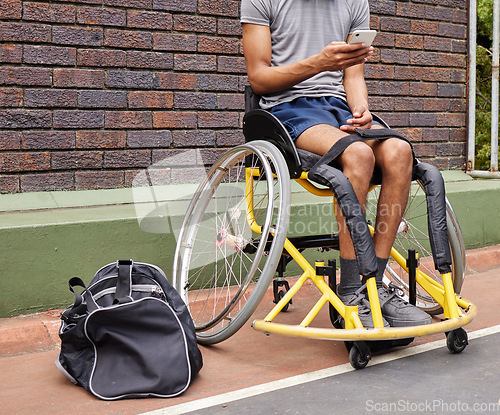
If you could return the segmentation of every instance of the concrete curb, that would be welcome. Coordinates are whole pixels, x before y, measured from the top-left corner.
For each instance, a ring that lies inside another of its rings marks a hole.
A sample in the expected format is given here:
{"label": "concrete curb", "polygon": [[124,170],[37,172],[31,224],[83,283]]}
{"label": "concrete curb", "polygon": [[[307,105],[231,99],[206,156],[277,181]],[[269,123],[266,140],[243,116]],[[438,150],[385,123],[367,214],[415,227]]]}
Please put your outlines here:
{"label": "concrete curb", "polygon": [[[58,333],[60,322],[60,316],[61,310],[53,310],[44,312],[28,315],[0,319],[0,358],[57,349],[60,344]],[[500,267],[500,244],[488,247],[468,250],[466,254],[467,258],[467,263],[466,276],[472,277],[476,274]]]}

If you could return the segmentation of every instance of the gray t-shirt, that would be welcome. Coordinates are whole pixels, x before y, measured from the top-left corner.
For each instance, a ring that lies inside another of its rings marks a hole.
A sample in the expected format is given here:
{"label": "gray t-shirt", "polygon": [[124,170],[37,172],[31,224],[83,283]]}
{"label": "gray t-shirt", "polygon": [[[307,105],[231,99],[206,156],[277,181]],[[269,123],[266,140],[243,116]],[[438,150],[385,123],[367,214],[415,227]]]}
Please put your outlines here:
{"label": "gray t-shirt", "polygon": [[[369,29],[369,7],[368,0],[241,0],[241,22],[262,25],[270,27],[272,44],[272,53],[271,66],[288,65],[318,53],[331,42],[344,42],[355,29]],[[343,71],[323,72],[296,85],[290,89],[263,96],[261,102],[261,107],[267,109],[284,102],[289,102],[300,96],[314,97],[325,96],[334,96],[345,100],[345,93],[342,83]]]}

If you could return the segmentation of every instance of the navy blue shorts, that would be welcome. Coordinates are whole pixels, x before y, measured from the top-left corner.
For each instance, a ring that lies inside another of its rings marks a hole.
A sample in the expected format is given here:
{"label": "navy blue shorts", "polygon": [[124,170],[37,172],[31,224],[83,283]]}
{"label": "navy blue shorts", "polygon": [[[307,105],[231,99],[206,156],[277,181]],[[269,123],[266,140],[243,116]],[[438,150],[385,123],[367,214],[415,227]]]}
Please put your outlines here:
{"label": "navy blue shorts", "polygon": [[304,97],[298,98],[291,102],[282,103],[268,110],[279,119],[288,131],[291,137],[294,141],[307,129],[315,125],[322,124],[328,124],[338,128],[342,125],[347,125],[347,120],[353,118],[353,116],[347,104],[344,100],[334,97],[320,97],[316,98]]}

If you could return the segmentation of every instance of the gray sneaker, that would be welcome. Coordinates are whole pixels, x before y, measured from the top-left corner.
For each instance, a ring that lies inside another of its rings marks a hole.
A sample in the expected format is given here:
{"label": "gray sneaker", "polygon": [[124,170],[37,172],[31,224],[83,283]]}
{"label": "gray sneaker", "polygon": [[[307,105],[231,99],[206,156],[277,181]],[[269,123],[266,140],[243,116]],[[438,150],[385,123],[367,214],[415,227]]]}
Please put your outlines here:
{"label": "gray sneaker", "polygon": [[[358,314],[361,322],[364,328],[374,328],[373,320],[370,307],[370,303],[366,298],[366,285],[364,285],[360,288],[353,294],[342,295],[338,294],[339,299],[347,306],[358,306]],[[344,319],[339,316],[339,320],[343,328],[345,326]],[[390,327],[389,323],[383,318],[384,327]]]}
{"label": "gray sneaker", "polygon": [[383,316],[389,323],[391,327],[400,327],[422,325],[432,323],[431,317],[426,312],[407,302],[398,294],[399,288],[392,284],[390,284],[388,288],[383,287],[378,289],[381,308]]}

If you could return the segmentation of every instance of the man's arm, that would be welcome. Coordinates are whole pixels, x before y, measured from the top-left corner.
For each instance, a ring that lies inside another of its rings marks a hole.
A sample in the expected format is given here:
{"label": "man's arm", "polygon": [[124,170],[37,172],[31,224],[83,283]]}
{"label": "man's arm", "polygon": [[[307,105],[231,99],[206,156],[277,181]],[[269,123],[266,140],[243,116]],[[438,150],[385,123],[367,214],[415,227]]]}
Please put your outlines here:
{"label": "man's arm", "polygon": [[329,44],[319,53],[308,58],[289,65],[279,66],[271,66],[272,47],[269,27],[245,23],[243,27],[243,47],[247,68],[248,78],[254,92],[259,95],[272,93],[289,88],[321,72],[342,70],[365,62],[367,58],[372,52],[373,48],[358,44],[349,45],[344,42],[334,42]]}
{"label": "man's arm", "polygon": [[353,114],[353,118],[347,121],[348,125],[341,126],[340,129],[347,132],[354,132],[355,128],[371,128],[371,122],[373,118],[369,110],[368,103],[368,93],[364,77],[364,64],[360,64],[345,69],[343,83],[346,94],[347,102]]}

